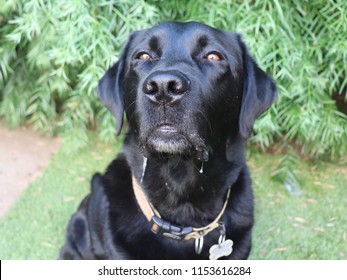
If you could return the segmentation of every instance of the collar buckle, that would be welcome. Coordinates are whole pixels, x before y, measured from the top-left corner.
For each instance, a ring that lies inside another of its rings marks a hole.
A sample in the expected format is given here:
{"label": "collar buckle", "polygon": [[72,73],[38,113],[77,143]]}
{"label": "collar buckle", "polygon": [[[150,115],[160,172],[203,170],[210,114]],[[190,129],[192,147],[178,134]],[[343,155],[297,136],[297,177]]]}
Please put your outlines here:
{"label": "collar buckle", "polygon": [[151,231],[156,234],[162,235],[169,238],[176,240],[182,240],[186,239],[186,236],[190,234],[194,231],[193,227],[183,227],[175,225],[172,224],[162,219],[155,215],[154,215],[151,220]]}

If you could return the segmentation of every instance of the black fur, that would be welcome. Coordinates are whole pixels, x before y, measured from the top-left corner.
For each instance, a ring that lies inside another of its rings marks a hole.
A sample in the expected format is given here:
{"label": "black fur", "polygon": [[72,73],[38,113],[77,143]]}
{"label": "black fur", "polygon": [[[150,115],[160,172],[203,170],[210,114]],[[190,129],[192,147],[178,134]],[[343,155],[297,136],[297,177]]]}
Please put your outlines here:
{"label": "black fur", "polygon": [[[134,196],[131,179],[133,175],[139,182],[143,171],[144,155],[148,160],[142,186],[149,199],[164,219],[176,225],[202,227],[212,222],[221,210],[229,187],[231,191],[226,210],[221,219],[226,225],[226,238],[234,241],[234,250],[228,259],[247,259],[251,248],[251,232],[253,224],[253,197],[250,177],[244,157],[244,142],[251,133],[255,119],[269,108],[276,96],[276,87],[272,79],[256,65],[238,34],[219,30],[197,23],[163,23],[151,29],[138,31],[131,35],[117,63],[109,69],[99,84],[98,90],[100,98],[117,119],[116,134],[121,132],[124,111],[129,125],[122,152],[109,166],[104,175],[95,174],[92,181],[92,190],[82,203],[68,225],[67,240],[61,251],[61,258],[68,259],[208,259],[208,249],[217,242],[220,234],[217,229],[206,235],[202,254],[195,254],[194,240],[178,241],[152,233],[149,223],[141,211]],[[202,167],[203,173],[198,172]]]}

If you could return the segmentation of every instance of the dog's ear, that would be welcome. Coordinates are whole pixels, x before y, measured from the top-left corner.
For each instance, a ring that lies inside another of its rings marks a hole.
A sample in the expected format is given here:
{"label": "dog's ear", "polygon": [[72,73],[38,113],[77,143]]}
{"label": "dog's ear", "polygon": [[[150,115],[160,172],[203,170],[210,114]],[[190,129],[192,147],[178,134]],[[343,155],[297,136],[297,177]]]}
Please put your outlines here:
{"label": "dog's ear", "polygon": [[252,132],[253,126],[256,119],[258,117],[269,108],[274,101],[277,95],[277,88],[272,78],[257,66],[257,65],[250,55],[245,44],[240,39],[240,43],[243,54],[244,83],[242,102],[239,123],[240,132],[243,138],[245,139],[249,138]]}
{"label": "dog's ear", "polygon": [[124,68],[125,63],[126,51],[124,50],[119,59],[117,63],[112,66],[100,80],[97,89],[99,97],[106,107],[113,115],[116,119],[116,135],[120,134],[123,123],[124,113],[124,103],[123,98],[122,83]]}

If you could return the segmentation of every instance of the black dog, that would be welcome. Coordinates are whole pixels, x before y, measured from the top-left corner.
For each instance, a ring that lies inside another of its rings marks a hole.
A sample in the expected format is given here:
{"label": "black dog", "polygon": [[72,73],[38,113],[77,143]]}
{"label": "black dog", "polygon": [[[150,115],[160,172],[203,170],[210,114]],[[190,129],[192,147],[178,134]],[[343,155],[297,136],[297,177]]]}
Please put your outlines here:
{"label": "black dog", "polygon": [[66,243],[60,252],[63,259],[247,259],[251,248],[251,232],[253,224],[253,198],[250,176],[244,158],[244,141],[250,136],[255,119],[270,107],[277,94],[273,80],[256,65],[238,34],[218,30],[202,24],[193,23],[164,23],[150,29],[133,33],[117,63],[109,69],[99,83],[98,90],[100,98],[116,118],[117,124],[116,131],[118,135],[122,127],[124,110],[128,121],[128,128],[122,152],[109,166],[104,175],[97,174],[93,176],[91,193],[86,197],[69,223]]}

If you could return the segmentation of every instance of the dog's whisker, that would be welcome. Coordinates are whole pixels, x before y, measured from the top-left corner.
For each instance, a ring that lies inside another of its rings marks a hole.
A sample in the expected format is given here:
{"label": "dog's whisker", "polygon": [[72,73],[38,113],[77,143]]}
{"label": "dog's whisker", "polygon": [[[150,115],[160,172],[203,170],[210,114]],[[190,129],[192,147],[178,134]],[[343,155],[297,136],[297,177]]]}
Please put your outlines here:
{"label": "dog's whisker", "polygon": [[[134,100],[131,104],[130,103],[128,107],[127,105],[127,107],[129,111],[132,106],[136,106],[136,102]],[[129,118],[129,122],[133,120],[132,119],[134,116],[136,112],[135,111],[134,109],[133,112]]]}
{"label": "dog's whisker", "polygon": [[211,134],[211,136],[213,132],[211,123],[206,116],[201,110],[196,110],[196,112],[202,115],[206,121],[209,127],[209,129]]}

